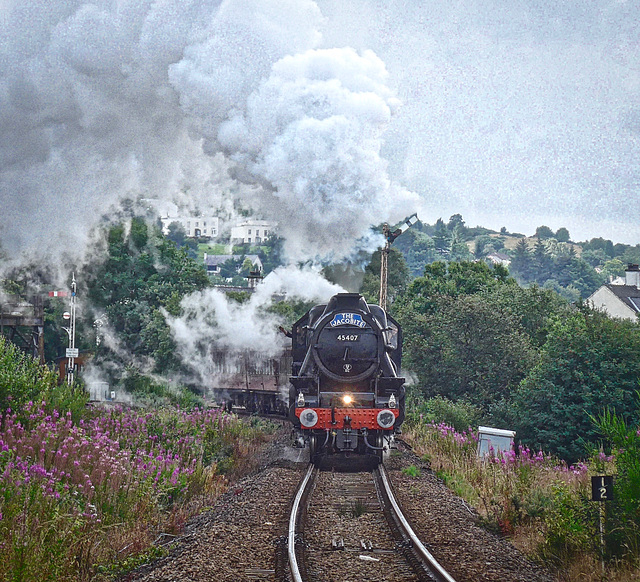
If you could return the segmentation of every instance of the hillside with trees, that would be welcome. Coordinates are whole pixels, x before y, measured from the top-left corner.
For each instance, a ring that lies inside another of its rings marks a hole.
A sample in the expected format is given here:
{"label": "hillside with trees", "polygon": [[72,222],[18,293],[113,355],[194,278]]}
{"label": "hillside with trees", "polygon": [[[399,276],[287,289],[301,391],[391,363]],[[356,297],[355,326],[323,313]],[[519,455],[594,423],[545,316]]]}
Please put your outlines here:
{"label": "hillside with trees", "polygon": [[545,225],[539,226],[531,237],[518,233],[509,233],[505,226],[498,232],[478,226],[473,228],[466,226],[462,216],[456,213],[446,222],[439,218],[434,225],[419,222],[397,239],[393,246],[402,253],[413,277],[422,275],[424,266],[437,261],[450,262],[476,260],[492,262],[497,254],[508,263],[509,272],[520,285],[527,286],[534,284],[542,288],[554,290],[570,301],[586,298],[610,279],[621,276],[628,263],[640,264],[640,244],[635,245],[615,244],[609,240],[597,238],[582,242],[571,241],[568,229],[561,227],[555,232]]}
{"label": "hillside with trees", "polygon": [[[595,434],[586,429],[590,417],[601,412],[603,402],[610,403],[618,414],[634,415],[634,391],[640,387],[638,324],[612,320],[592,311],[581,302],[603,282],[622,273],[627,262],[640,262],[640,246],[620,245],[597,237],[584,243],[571,242],[568,230],[539,227],[534,237],[466,225],[461,214],[431,225],[419,222],[394,241],[389,262],[389,307],[405,328],[405,367],[416,380],[411,390],[423,399],[444,398],[477,411],[477,421],[513,427],[523,439],[573,460],[586,452],[585,443],[596,443]],[[214,283],[199,260],[194,259],[195,248],[173,232],[166,238],[157,226],[135,216],[126,223],[109,226],[104,233],[104,247],[80,279],[79,292],[86,304],[78,323],[78,346],[91,354],[110,384],[132,391],[158,392],[158,384],[185,371],[164,314],[179,315],[181,298]],[[349,266],[325,268],[326,277],[342,284],[348,277],[371,303],[378,300],[380,251],[359,259],[362,267]],[[51,300],[46,307],[46,354],[49,362],[64,353],[67,337],[62,328],[63,300]],[[232,281],[242,278],[247,254],[262,254],[266,273],[280,264],[280,241],[275,238],[260,247],[243,246],[233,263],[224,267]],[[48,270],[33,266],[11,274],[4,282],[5,288],[27,297],[29,284],[47,285]],[[290,324],[304,309],[303,305],[285,304],[271,309]],[[492,263],[491,256],[509,257],[509,266]]]}

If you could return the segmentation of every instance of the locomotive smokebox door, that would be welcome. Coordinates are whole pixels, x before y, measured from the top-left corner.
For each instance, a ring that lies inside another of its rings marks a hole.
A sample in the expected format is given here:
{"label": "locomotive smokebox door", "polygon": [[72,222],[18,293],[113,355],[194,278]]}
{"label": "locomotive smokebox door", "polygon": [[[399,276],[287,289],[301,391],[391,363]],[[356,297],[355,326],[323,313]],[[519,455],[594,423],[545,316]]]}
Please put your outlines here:
{"label": "locomotive smokebox door", "polygon": [[371,376],[377,367],[377,358],[379,338],[375,331],[360,314],[338,313],[319,330],[314,347],[314,358],[319,367],[325,371],[329,377],[342,382],[356,381]]}

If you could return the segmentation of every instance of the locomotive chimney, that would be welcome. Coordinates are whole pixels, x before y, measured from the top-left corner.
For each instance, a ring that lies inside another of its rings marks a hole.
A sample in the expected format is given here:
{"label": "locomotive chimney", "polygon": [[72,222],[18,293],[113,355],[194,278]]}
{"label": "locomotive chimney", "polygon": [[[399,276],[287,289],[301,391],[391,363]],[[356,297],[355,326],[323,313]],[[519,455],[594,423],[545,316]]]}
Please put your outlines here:
{"label": "locomotive chimney", "polygon": [[634,286],[638,289],[640,289],[640,268],[638,264],[629,264],[625,271],[625,284],[628,286]]}

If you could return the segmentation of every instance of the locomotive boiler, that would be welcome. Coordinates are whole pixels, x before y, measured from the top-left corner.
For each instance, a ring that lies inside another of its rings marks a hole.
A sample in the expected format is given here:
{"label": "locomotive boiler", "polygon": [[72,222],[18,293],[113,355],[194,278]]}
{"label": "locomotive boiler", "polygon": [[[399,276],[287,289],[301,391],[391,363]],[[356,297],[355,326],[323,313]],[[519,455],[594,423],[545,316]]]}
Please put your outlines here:
{"label": "locomotive boiler", "polygon": [[326,305],[315,306],[293,325],[292,332],[292,373],[289,403],[291,420],[300,437],[309,445],[312,459],[317,460],[320,456],[334,454],[373,454],[382,460],[383,450],[390,446],[392,435],[398,432],[404,419],[405,379],[399,376],[401,364],[402,332],[398,323],[379,306],[366,303],[365,299],[357,293],[344,293],[333,296]]}

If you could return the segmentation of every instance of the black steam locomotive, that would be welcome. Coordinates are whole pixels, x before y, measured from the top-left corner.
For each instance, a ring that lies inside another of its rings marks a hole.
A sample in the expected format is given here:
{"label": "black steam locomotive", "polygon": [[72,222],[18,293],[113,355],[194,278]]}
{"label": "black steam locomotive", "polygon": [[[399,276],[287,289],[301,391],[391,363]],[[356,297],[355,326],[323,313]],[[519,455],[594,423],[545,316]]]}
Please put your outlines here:
{"label": "black steam locomotive", "polygon": [[399,377],[401,363],[402,333],[399,324],[379,306],[368,304],[360,294],[345,293],[334,295],[326,305],[315,306],[293,325],[292,332],[292,350],[293,362],[289,403],[291,420],[301,439],[309,444],[312,460],[324,455],[340,453],[373,454],[382,460],[383,450],[389,446],[393,433],[398,431],[404,419],[405,390],[403,385],[406,379]]}

